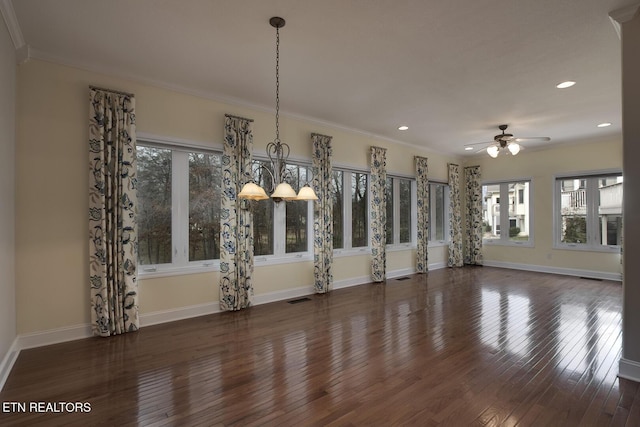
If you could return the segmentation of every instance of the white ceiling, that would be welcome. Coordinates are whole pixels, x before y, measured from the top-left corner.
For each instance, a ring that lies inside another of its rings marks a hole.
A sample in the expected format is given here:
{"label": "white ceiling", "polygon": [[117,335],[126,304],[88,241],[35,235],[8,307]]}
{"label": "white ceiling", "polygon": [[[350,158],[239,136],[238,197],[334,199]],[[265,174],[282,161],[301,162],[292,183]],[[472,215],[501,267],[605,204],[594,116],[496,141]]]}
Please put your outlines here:
{"label": "white ceiling", "polygon": [[[281,32],[280,87],[281,113],[300,116],[443,152],[465,155],[464,144],[491,141],[503,122],[515,136],[550,136],[553,144],[600,140],[621,134],[621,110],[620,41],[607,14],[628,5],[630,0],[193,0],[3,0],[14,9],[19,28],[32,56],[156,83],[226,101],[239,102],[273,110],[275,106],[275,29],[268,24],[270,16],[282,16],[287,22]],[[554,85],[565,80],[576,80],[574,88],[559,90]],[[600,122],[612,122],[609,128],[596,128]],[[396,130],[402,123],[410,127],[406,132]]]}

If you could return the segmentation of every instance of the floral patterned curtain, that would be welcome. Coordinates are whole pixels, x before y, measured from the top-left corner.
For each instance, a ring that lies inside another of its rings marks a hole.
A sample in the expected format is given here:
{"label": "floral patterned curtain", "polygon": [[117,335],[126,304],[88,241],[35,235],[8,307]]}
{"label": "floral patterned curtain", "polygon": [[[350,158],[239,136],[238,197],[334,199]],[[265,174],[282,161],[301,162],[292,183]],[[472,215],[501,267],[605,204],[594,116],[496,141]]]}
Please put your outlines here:
{"label": "floral patterned curtain", "polygon": [[318,198],[314,205],[314,283],[316,293],[325,293],[329,291],[333,281],[332,269],[333,257],[333,203],[334,191],[332,187],[332,150],[331,143],[332,137],[313,133],[311,137],[313,146],[313,179],[312,184]]}
{"label": "floral patterned curtain", "polygon": [[135,99],[133,95],[109,91],[91,87],[90,91],[89,118],[89,274],[91,309],[91,327],[94,335],[109,336],[135,331],[139,328],[138,301],[138,290],[136,277],[137,257],[137,243],[136,212],[137,208],[136,175]]}
{"label": "floral patterned curtain", "polygon": [[237,199],[237,195],[247,181],[251,181],[251,168],[253,141],[252,128],[252,120],[225,114],[225,133],[222,160],[221,230],[220,243],[220,308],[224,311],[233,311],[246,308],[251,306],[253,262],[253,239],[252,214],[249,208],[249,201]]}
{"label": "floral patterned curtain", "polygon": [[372,271],[372,281],[379,282],[385,281],[386,277],[386,149],[379,147],[371,147],[371,180],[370,217],[371,221]]}
{"label": "floral patterned curtain", "polygon": [[480,166],[464,167],[466,186],[466,234],[464,262],[467,264],[482,265],[483,261],[482,256],[482,237],[483,233],[482,226],[482,200],[481,175]]}
{"label": "floral patterned curtain", "polygon": [[427,175],[428,171],[427,158],[416,156],[415,159],[416,174],[417,194],[417,230],[416,269],[417,273],[426,273],[428,269],[428,243],[429,221],[429,209],[430,195]]}
{"label": "floral patterned curtain", "polygon": [[458,267],[463,266],[462,241],[462,217],[460,193],[460,188],[459,165],[455,164],[448,164],[448,180],[450,192],[450,207],[449,216],[450,238],[448,264],[449,267]]}

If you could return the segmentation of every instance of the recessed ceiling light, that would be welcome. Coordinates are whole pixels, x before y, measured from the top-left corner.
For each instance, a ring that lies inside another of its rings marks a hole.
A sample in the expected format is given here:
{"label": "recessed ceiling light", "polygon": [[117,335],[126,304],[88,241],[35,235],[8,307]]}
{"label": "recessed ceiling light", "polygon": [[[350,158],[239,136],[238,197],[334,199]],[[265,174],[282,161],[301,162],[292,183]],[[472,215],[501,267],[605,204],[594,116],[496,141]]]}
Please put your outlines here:
{"label": "recessed ceiling light", "polygon": [[407,127],[409,126],[403,125],[401,126],[400,127],[399,125],[398,130],[403,131],[410,129]]}
{"label": "recessed ceiling light", "polygon": [[606,127],[611,126],[611,123],[607,122],[603,122],[605,123],[601,123],[597,125],[597,127],[602,128]]}
{"label": "recessed ceiling light", "polygon": [[556,85],[557,88],[561,89],[568,88],[576,84],[576,82],[574,81],[566,81]]}
{"label": "recessed ceiling light", "polygon": [[469,151],[473,150],[473,147],[465,147],[464,149],[465,151]]}

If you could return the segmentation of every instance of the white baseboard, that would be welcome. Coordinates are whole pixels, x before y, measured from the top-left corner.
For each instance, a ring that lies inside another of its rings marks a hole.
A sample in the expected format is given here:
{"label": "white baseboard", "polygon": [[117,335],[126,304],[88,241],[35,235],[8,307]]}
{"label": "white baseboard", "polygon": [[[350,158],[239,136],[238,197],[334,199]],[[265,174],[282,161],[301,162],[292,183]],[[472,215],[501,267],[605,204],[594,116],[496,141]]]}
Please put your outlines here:
{"label": "white baseboard", "polygon": [[0,364],[0,390],[1,392],[7,379],[20,352],[20,350],[18,347],[18,336],[13,341],[13,342],[7,353]]}
{"label": "white baseboard", "polygon": [[334,280],[332,287],[333,290],[338,289],[347,288],[352,286],[356,286],[372,282],[370,276],[361,276],[359,277],[355,277],[336,281]]}
{"label": "white baseboard", "polygon": [[140,315],[140,327],[144,327],[201,316],[217,313],[221,312],[220,306],[218,301],[200,304],[172,309],[152,312]]}
{"label": "white baseboard", "polygon": [[428,270],[430,271],[440,269],[447,268],[447,262],[441,262],[437,263],[434,263],[428,264]]}
{"label": "white baseboard", "polygon": [[627,359],[621,358],[619,362],[619,371],[618,376],[623,378],[637,382],[640,382],[640,363],[633,361]]}
{"label": "white baseboard", "polygon": [[588,270],[576,269],[526,264],[497,261],[486,260],[482,263],[485,266],[530,271],[565,275],[583,277],[617,281],[622,281],[622,274]]}
{"label": "white baseboard", "polygon": [[18,348],[21,350],[49,345],[91,337],[92,333],[90,324],[82,324],[72,326],[52,329],[39,332],[18,335]]}
{"label": "white baseboard", "polygon": [[314,290],[313,286],[304,286],[300,287],[266,293],[254,296],[252,302],[253,305],[259,305],[301,297],[313,294]]}
{"label": "white baseboard", "polygon": [[387,272],[386,276],[388,280],[389,279],[392,279],[409,275],[417,273],[416,272],[414,268],[404,268],[406,269],[401,269]]}

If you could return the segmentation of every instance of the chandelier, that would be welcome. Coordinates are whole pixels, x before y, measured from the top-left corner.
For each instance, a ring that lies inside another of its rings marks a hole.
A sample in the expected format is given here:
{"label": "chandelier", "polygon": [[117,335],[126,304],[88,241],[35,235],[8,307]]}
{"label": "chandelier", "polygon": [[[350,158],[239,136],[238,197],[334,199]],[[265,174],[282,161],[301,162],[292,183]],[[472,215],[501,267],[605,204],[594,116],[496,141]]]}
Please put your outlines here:
{"label": "chandelier", "polygon": [[[262,164],[258,166],[267,172],[267,178],[271,178],[270,188],[273,192],[270,197],[276,202],[294,200],[317,200],[318,198],[313,190],[307,183],[300,190],[297,195],[295,191],[286,180],[290,176],[290,172],[285,168],[290,151],[289,145],[280,141],[279,130],[279,48],[280,42],[279,29],[285,26],[285,20],[280,17],[272,17],[269,22],[272,27],[276,28],[276,111],[275,120],[276,134],[275,139],[267,144],[266,149],[270,168]],[[239,198],[253,200],[265,200],[269,198],[265,190],[253,181],[245,184],[238,196]]]}

